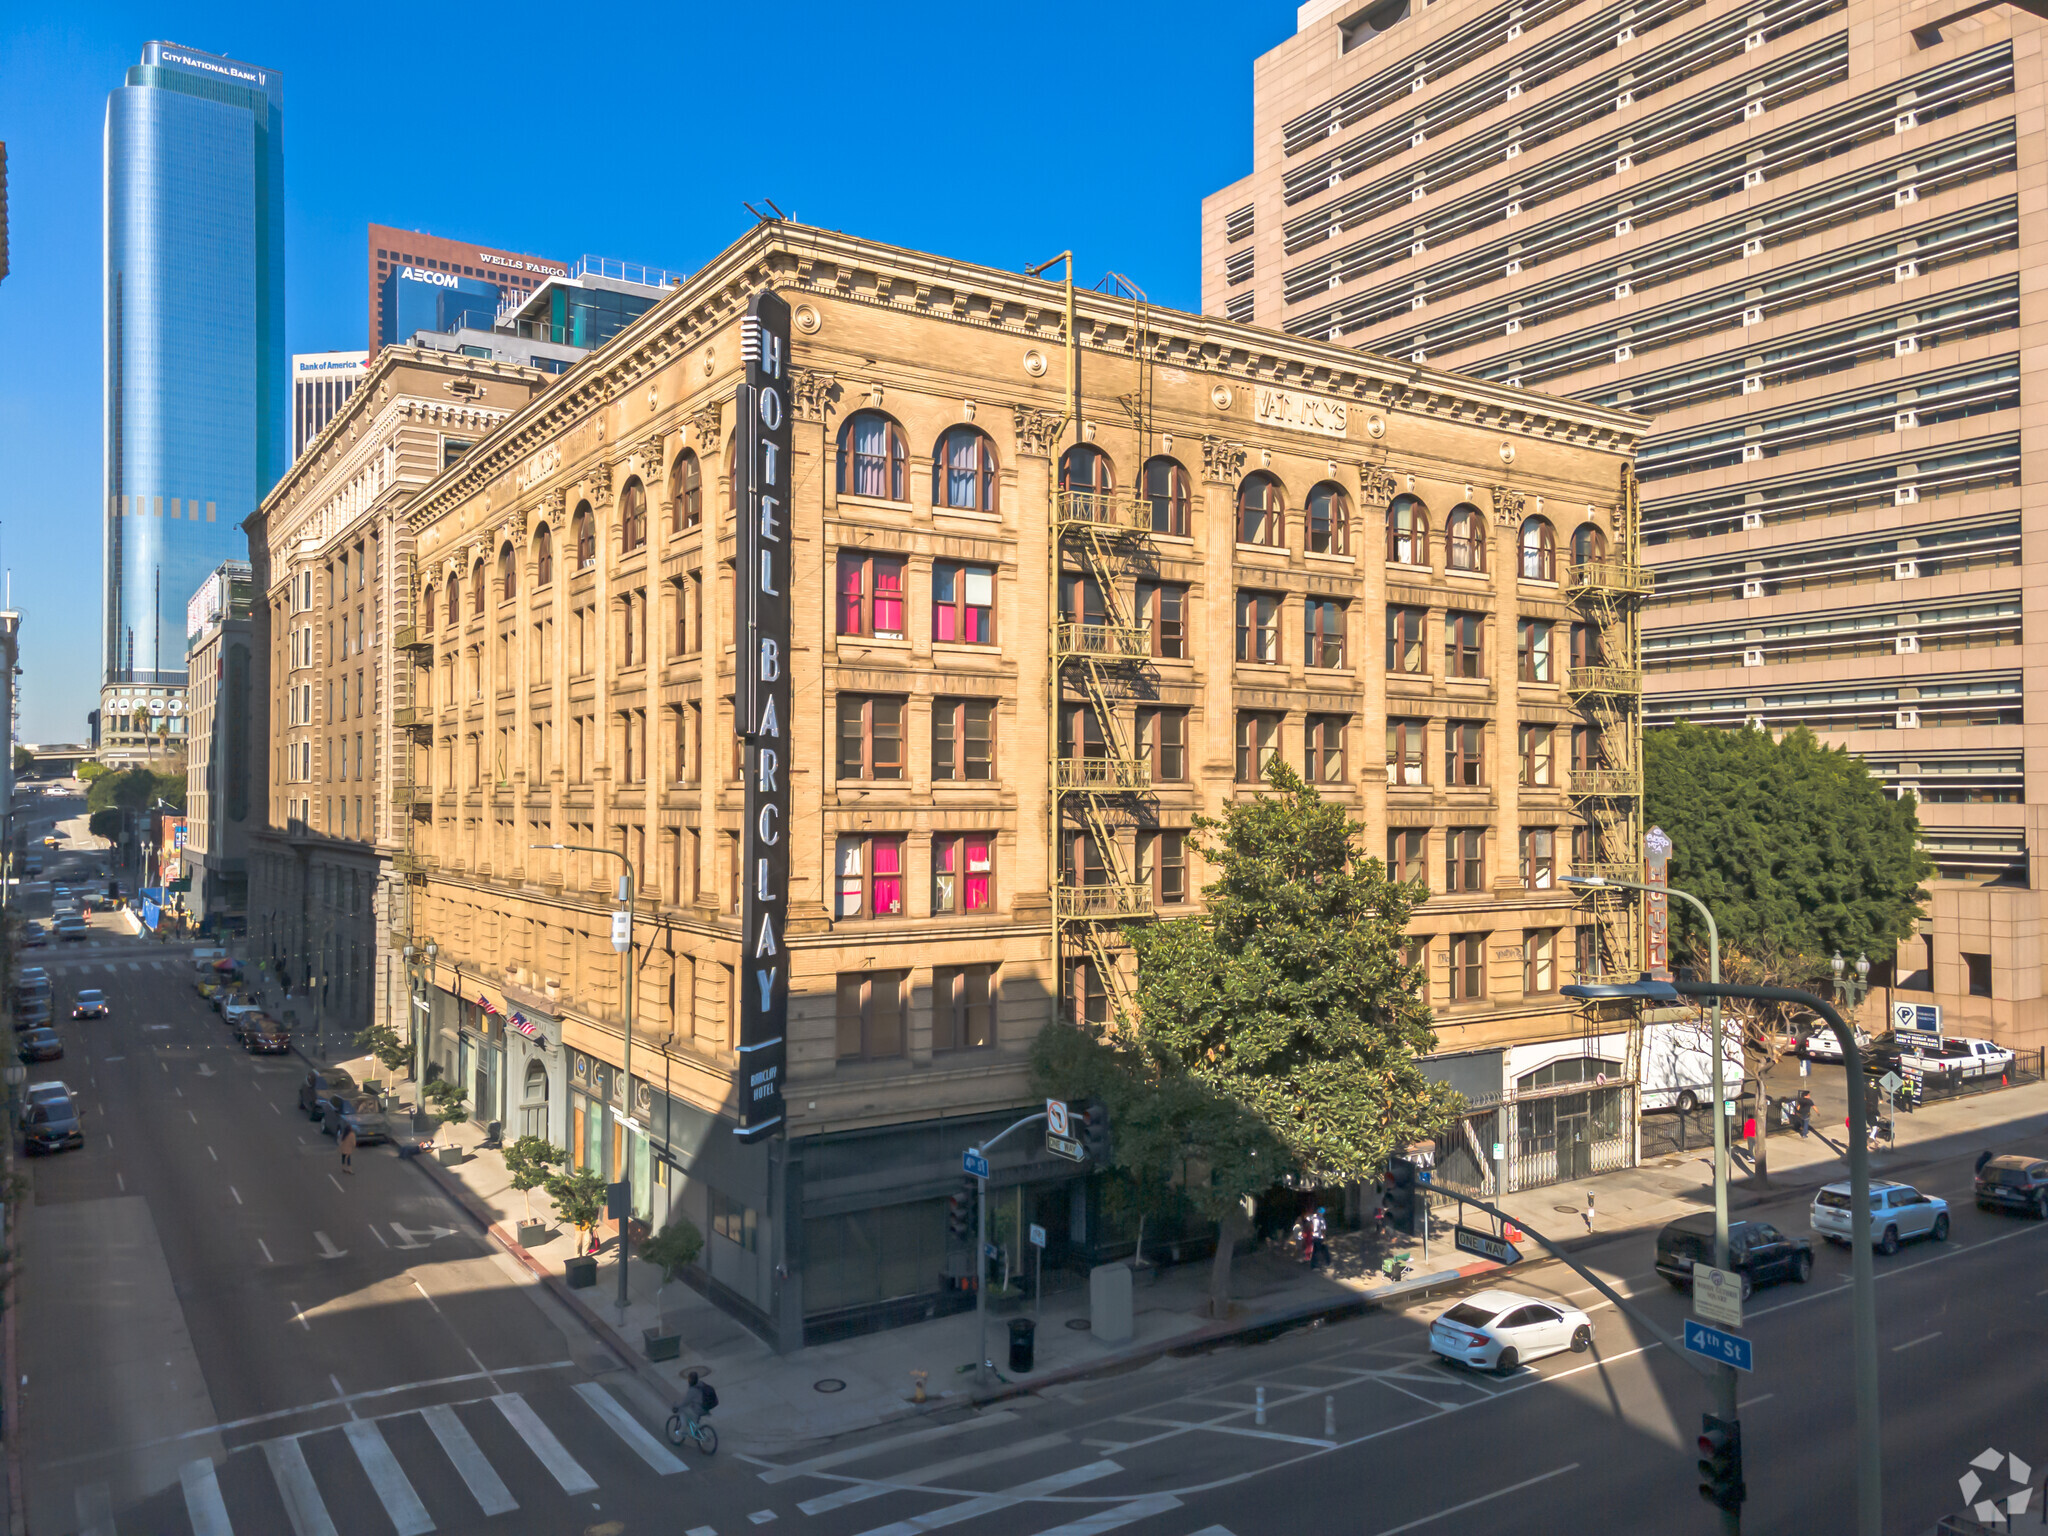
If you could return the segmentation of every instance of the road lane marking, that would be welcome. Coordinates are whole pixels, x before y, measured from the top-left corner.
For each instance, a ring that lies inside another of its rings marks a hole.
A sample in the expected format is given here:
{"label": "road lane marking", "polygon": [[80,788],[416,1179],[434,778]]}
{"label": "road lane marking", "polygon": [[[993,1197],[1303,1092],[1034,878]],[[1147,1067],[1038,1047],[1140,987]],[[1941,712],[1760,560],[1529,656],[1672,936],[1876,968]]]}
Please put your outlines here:
{"label": "road lane marking", "polygon": [[182,1092],[180,1088],[174,1085],[173,1091],[175,1096],[182,1097]]}
{"label": "road lane marking", "polygon": [[219,1161],[217,1154],[209,1144],[206,1149],[209,1153],[210,1158],[216,1162]]}
{"label": "road lane marking", "polygon": [[494,1516],[517,1510],[517,1504],[452,1407],[438,1403],[421,1411],[423,1418],[485,1515]]}
{"label": "road lane marking", "polygon": [[264,1441],[263,1449],[296,1536],[339,1536],[322,1500],[297,1438],[282,1438]]}
{"label": "road lane marking", "polygon": [[1775,1393],[1766,1393],[1742,1400],[1738,1403],[1738,1409],[1744,1409],[1771,1399],[1775,1397]]}
{"label": "road lane marking", "polygon": [[868,1531],[861,1536],[920,1536],[923,1532],[974,1520],[1048,1494],[1057,1494],[1068,1488],[1122,1471],[1118,1463],[1106,1459],[1019,1485],[1001,1492],[974,1497],[956,1505]]}
{"label": "road lane marking", "polygon": [[421,1284],[416,1276],[411,1276],[412,1282],[430,1308],[438,1314],[440,1309]]}
{"label": "road lane marking", "polygon": [[508,1423],[555,1479],[566,1494],[573,1495],[595,1491],[598,1485],[567,1451],[521,1395],[516,1394],[499,1394],[492,1400]]}
{"label": "road lane marking", "polygon": [[574,1390],[642,1461],[659,1475],[666,1476],[687,1471],[687,1467],[651,1434],[600,1384],[593,1382],[575,1383]]}
{"label": "road lane marking", "polygon": [[243,1205],[244,1203],[236,1188],[230,1185],[230,1192],[238,1206]]}
{"label": "road lane marking", "polygon": [[1041,1532],[1036,1536],[1097,1536],[1127,1524],[1181,1507],[1181,1501],[1170,1494],[1153,1494],[1101,1511]]}
{"label": "road lane marking", "polygon": [[74,1492],[74,1510],[80,1529],[80,1536],[116,1536],[110,1493],[105,1484],[80,1485]]}
{"label": "road lane marking", "polygon": [[[815,1515],[898,1491],[939,1483],[958,1472],[1021,1457],[1068,1443],[1068,1435],[1057,1432],[945,1460],[876,1480],[855,1482],[831,1492],[800,1503],[798,1509],[808,1515]],[[1087,1442],[1095,1449],[1110,1451],[1123,1449],[1122,1442]]]}
{"label": "road lane marking", "polygon": [[278,1113],[281,1115],[282,1111],[277,1104],[273,1102],[270,1106],[273,1110],[274,1113]]}
{"label": "road lane marking", "polygon": [[[317,1230],[314,1235],[320,1250],[320,1256],[324,1259],[335,1259],[345,1256],[347,1251],[338,1248],[327,1234]],[[341,1390],[337,1382],[337,1391]]]}
{"label": "road lane marking", "polygon": [[1379,1532],[1376,1536],[1396,1536],[1479,1506],[1576,1470],[1579,1464],[1573,1463],[1437,1512]]}
{"label": "road lane marking", "polygon": [[257,1240],[259,1248],[262,1252],[267,1263],[274,1263],[275,1261],[267,1247],[265,1241],[259,1238]]}
{"label": "road lane marking", "polygon": [[343,1429],[399,1536],[422,1536],[436,1529],[422,1502],[394,1456],[375,1422],[356,1419],[344,1425]]}
{"label": "road lane marking", "polygon": [[290,1302],[295,1320],[307,1331],[310,1332],[310,1325],[296,1301]]}
{"label": "road lane marking", "polygon": [[373,1222],[368,1224],[373,1236],[387,1249],[391,1246],[388,1240],[384,1239],[378,1229],[375,1223]]}
{"label": "road lane marking", "polygon": [[234,1536],[218,1483],[215,1466],[209,1457],[186,1462],[179,1472],[187,1510],[195,1536]]}
{"label": "road lane marking", "polygon": [[829,1468],[907,1446],[950,1437],[977,1428],[990,1427],[1014,1421],[1016,1414],[1009,1410],[997,1410],[976,1418],[914,1431],[852,1448],[832,1452],[794,1464],[771,1466],[759,1474],[762,1481],[774,1483],[823,1471]]}
{"label": "road lane marking", "polygon": [[1941,1331],[1937,1330],[1921,1337],[1893,1346],[1890,1352],[1899,1353],[1941,1337]]}
{"label": "road lane marking", "polygon": [[337,1176],[330,1172],[328,1176],[339,1192],[346,1192],[344,1187],[339,1180]]}

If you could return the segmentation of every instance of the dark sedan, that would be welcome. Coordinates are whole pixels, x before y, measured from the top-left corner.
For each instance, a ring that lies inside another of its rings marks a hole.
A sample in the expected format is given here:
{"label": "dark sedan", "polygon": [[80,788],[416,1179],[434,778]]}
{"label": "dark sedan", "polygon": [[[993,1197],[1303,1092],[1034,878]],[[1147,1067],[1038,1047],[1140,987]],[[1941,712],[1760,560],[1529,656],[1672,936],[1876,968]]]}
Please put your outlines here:
{"label": "dark sedan", "polygon": [[30,1063],[59,1060],[63,1058],[64,1053],[60,1039],[54,1031],[46,1027],[30,1029],[22,1034],[18,1042],[18,1056],[23,1062]]}
{"label": "dark sedan", "polygon": [[359,1143],[364,1145],[392,1140],[391,1127],[377,1099],[368,1095],[335,1093],[327,1098],[322,1119],[323,1134],[338,1137],[344,1128],[354,1128]]}
{"label": "dark sedan", "polygon": [[14,1022],[17,1031],[50,1026],[52,1016],[51,1006],[47,997],[23,1001],[17,1004]]}
{"label": "dark sedan", "polygon": [[325,1116],[328,1098],[332,1095],[342,1093],[353,1095],[358,1089],[350,1073],[338,1068],[329,1067],[311,1071],[301,1083],[298,1094],[299,1108],[312,1119],[321,1120]]}
{"label": "dark sedan", "polygon": [[237,1026],[237,1036],[248,1053],[262,1053],[281,1054],[287,1052],[290,1046],[289,1034],[283,1025],[266,1014],[258,1012],[244,1015]]}
{"label": "dark sedan", "polygon": [[2017,1155],[2005,1155],[1991,1159],[1976,1175],[1974,1183],[1975,1200],[1981,1209],[1998,1208],[2021,1211],[2040,1219],[2048,1219],[2048,1161]]}
{"label": "dark sedan", "polygon": [[53,1099],[33,1104],[24,1118],[25,1151],[30,1155],[83,1147],[82,1127],[73,1101],[67,1098]]}

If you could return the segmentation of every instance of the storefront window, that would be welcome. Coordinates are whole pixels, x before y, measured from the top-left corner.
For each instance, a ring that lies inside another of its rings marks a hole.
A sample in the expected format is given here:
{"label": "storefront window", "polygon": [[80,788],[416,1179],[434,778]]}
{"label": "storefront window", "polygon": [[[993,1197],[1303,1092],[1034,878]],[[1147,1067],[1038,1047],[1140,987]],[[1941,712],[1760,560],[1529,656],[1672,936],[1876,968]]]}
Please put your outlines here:
{"label": "storefront window", "polygon": [[749,1252],[757,1250],[757,1213],[715,1189],[710,1192],[710,1209],[712,1228],[715,1233]]}

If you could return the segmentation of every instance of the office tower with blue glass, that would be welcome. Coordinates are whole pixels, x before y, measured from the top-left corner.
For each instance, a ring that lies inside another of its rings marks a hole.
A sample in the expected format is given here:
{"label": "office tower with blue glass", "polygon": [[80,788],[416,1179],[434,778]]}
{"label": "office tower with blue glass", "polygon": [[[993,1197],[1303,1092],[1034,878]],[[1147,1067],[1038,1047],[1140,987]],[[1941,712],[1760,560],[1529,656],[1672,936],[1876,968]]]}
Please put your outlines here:
{"label": "office tower with blue glass", "polygon": [[282,82],[278,71],[166,42],[150,42],[107,101],[103,147],[104,373],[104,645],[101,705],[103,752],[135,761],[184,748],[185,732],[185,602],[212,570],[248,554],[241,523],[283,473],[289,454],[284,306]]}

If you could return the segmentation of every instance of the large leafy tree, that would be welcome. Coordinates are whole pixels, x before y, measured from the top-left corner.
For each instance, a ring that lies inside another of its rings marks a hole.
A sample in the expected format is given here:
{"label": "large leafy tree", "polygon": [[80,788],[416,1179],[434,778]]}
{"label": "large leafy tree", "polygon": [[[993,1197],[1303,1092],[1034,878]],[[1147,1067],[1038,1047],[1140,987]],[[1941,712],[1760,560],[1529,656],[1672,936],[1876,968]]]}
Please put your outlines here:
{"label": "large leafy tree", "polygon": [[1360,829],[1283,763],[1268,774],[1273,793],[1229,806],[1222,820],[1198,817],[1196,850],[1216,873],[1200,915],[1131,929],[1139,963],[1135,1015],[1106,1039],[1056,1027],[1039,1046],[1039,1077],[1048,1090],[1094,1092],[1111,1105],[1117,1162],[1142,1187],[1177,1178],[1196,1206],[1220,1224],[1211,1306],[1227,1309],[1231,1247],[1242,1231],[1244,1202],[1291,1173],[1324,1184],[1372,1178],[1400,1147],[1435,1134],[1458,1112],[1458,1096],[1423,1076],[1415,1059],[1435,1045],[1419,974],[1406,958],[1405,929],[1422,891],[1389,880],[1380,862],[1362,851]]}

